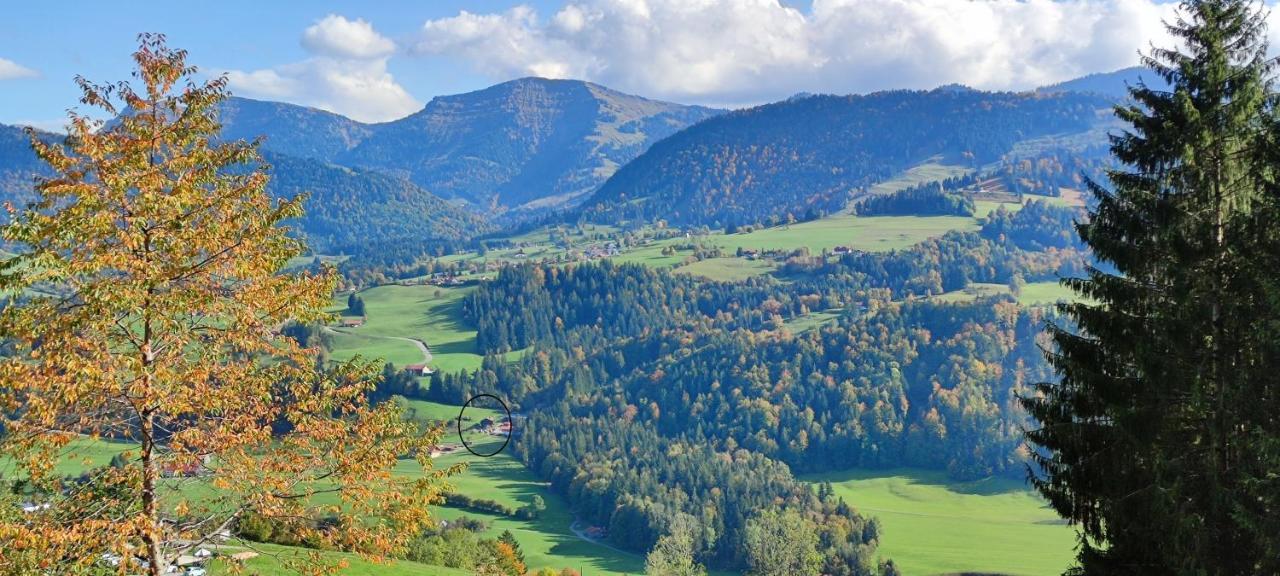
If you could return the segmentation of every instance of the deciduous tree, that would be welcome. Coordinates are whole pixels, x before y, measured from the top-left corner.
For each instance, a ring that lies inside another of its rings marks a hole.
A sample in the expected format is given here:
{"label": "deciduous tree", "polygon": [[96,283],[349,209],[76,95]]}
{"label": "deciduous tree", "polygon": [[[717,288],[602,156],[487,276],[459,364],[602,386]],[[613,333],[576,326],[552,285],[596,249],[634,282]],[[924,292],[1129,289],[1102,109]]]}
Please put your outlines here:
{"label": "deciduous tree", "polygon": [[[65,144],[32,139],[36,152],[55,175],[38,183],[39,201],[25,211],[13,210],[3,238],[22,250],[0,268],[0,289],[15,296],[0,316],[0,330],[17,352],[0,363],[0,413],[4,414],[4,448],[30,482],[24,498],[39,505],[26,514],[0,513],[0,571],[23,570],[22,562],[42,573],[70,574],[93,569],[105,559],[119,558],[121,573],[164,574],[178,557],[219,536],[249,512],[315,544],[379,556],[395,552],[428,521],[427,504],[436,497],[438,476],[426,454],[438,436],[405,422],[393,404],[370,404],[366,398],[373,382],[369,366],[346,364],[326,373],[315,369],[315,352],[276,332],[287,321],[320,322],[336,282],[332,273],[282,274],[287,261],[303,251],[280,224],[301,214],[301,199],[274,200],[265,190],[268,179],[253,142],[218,142],[217,106],[226,96],[224,77],[197,83],[184,51],[168,48],[162,35],[143,35],[135,55],[134,81],[101,86],[79,78],[83,103],[115,118],[109,125],[73,111]],[[105,437],[133,444],[122,465],[96,468],[83,483],[58,477],[54,464],[92,439]],[[425,474],[415,479],[390,474],[399,458],[415,455]],[[310,574],[333,569],[316,555],[290,562]],[[52,293],[31,290],[37,285],[55,288]]]}

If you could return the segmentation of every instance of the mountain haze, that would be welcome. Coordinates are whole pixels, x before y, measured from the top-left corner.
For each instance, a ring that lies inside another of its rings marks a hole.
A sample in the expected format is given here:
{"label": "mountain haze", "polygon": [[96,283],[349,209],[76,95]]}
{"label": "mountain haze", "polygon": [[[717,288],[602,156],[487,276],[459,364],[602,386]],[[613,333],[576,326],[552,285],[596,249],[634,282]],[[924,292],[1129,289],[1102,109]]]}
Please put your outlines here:
{"label": "mountain haze", "polygon": [[[263,156],[271,166],[268,190],[278,197],[287,198],[302,193],[308,194],[304,216],[290,223],[299,235],[306,238],[310,247],[320,252],[346,251],[371,241],[408,243],[429,240],[456,240],[493,230],[493,226],[483,217],[434,195],[402,177],[366,169],[354,169],[311,158],[301,158],[266,149]],[[49,172],[32,151],[26,133],[19,127],[0,125],[0,199],[21,207],[35,199],[34,179]],[[57,141],[60,135],[41,133],[42,137]],[[298,108],[281,104],[285,114]],[[273,106],[259,108],[258,113]],[[297,145],[306,146],[300,138]]]}
{"label": "mountain haze", "polygon": [[1154,88],[1163,89],[1168,88],[1168,84],[1151,70],[1143,67],[1130,67],[1106,73],[1096,73],[1036,89],[1042,93],[1073,92],[1097,94],[1116,99],[1123,99],[1128,97],[1127,86],[1136,85],[1141,81]]}
{"label": "mountain haze", "polygon": [[266,136],[264,148],[344,165],[372,168],[404,176],[435,194],[465,200],[482,211],[516,208],[547,208],[570,203],[593,191],[615,171],[657,141],[685,127],[721,112],[713,109],[662,102],[629,95],[584,81],[522,78],[470,93],[436,97],[418,112],[400,120],[379,124],[363,124],[331,113],[285,104],[231,99],[223,109],[224,133],[230,137]]}

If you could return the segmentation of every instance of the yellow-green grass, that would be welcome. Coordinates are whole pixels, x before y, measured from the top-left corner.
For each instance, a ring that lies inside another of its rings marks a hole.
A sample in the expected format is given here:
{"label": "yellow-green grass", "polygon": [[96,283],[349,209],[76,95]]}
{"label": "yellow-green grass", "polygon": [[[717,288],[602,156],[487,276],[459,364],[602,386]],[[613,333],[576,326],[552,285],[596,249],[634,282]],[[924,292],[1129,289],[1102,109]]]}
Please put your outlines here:
{"label": "yellow-green grass", "polygon": [[1035,201],[1041,201],[1053,206],[1070,207],[1080,207],[1085,205],[1080,191],[1062,189],[1062,196],[1055,197],[1030,194],[1023,194],[1021,202],[1005,202],[993,200],[975,200],[975,218],[984,218],[1001,206],[1007,211],[1016,211],[1022,208],[1025,204]]}
{"label": "yellow-green grass", "polygon": [[[476,331],[463,320],[461,313],[461,299],[476,288],[472,286],[457,287],[386,285],[359,292],[366,306],[366,322],[361,326],[334,336],[333,357],[338,360],[346,360],[358,354],[366,358],[382,358],[400,365],[422,362],[422,355],[414,343],[387,337],[416,339],[427,343],[433,357],[430,364],[434,369],[450,372],[465,369],[471,370],[479,367],[483,358],[476,350]],[[335,310],[345,309],[346,295],[335,297]]]}
{"label": "yellow-green grass", "polygon": [[784,324],[791,331],[795,333],[807,331],[835,321],[842,315],[843,310],[838,308],[829,310],[811,312],[788,320]]}
{"label": "yellow-green grass", "polygon": [[398,366],[421,363],[424,358],[419,348],[410,342],[369,335],[360,332],[360,328],[354,329],[341,329],[330,333],[334,359],[344,361],[359,355],[364,360],[379,360],[392,363]]}
{"label": "yellow-green grass", "polygon": [[[1044,281],[1025,284],[1016,298],[1022,306],[1046,306],[1054,304],[1060,301],[1073,301],[1078,299],[1078,295],[1070,289],[1062,285],[1057,281]],[[932,300],[942,302],[970,302],[978,298],[1011,293],[1009,286],[1004,284],[980,283],[974,283],[961,290],[957,290],[933,296]]]}
{"label": "yellow-green grass", "polygon": [[920,575],[967,573],[991,573],[1028,576],[1061,574],[1073,561],[1076,534],[1041,498],[1019,481],[993,478],[965,483],[950,482],[939,472],[902,469],[870,472],[842,472],[807,475],[802,479],[813,482],[830,481],[836,493],[865,515],[878,517],[883,527],[879,551],[882,558],[892,558],[905,574]]}
{"label": "yellow-green grass", "polygon": [[[717,232],[695,238],[693,242],[709,247],[717,247],[726,253],[736,254],[738,250],[780,250],[789,251],[806,248],[813,254],[843,246],[866,251],[884,251],[907,248],[924,240],[942,235],[952,230],[975,231],[980,227],[978,219],[961,216],[889,216],[857,217],[846,213],[807,222],[761,229],[745,233],[726,234]],[[612,258],[615,262],[634,262],[657,267],[680,266],[689,255],[689,251],[678,250],[669,255],[662,254],[663,248],[689,244],[689,239],[681,237],[655,241],[643,247],[630,250]],[[713,268],[722,264],[705,265]]]}
{"label": "yellow-green grass", "polygon": [[775,270],[776,266],[773,262],[765,260],[748,260],[744,258],[732,257],[721,257],[702,260],[676,268],[674,272],[698,276],[713,280],[734,281],[744,280],[751,277],[768,274]]}
{"label": "yellow-green grass", "polygon": [[1064,286],[1059,281],[1046,281],[1030,283],[1023,286],[1017,298],[1020,304],[1027,306],[1055,304],[1060,301],[1078,301],[1082,300],[1081,296],[1069,288]]}
{"label": "yellow-green grass", "polygon": [[975,206],[974,217],[980,219],[985,218],[1001,207],[1010,212],[1019,210],[1023,207],[1023,203],[1013,202],[1004,202],[992,200],[975,200]]}
{"label": "yellow-green grass", "polygon": [[839,245],[865,251],[885,251],[909,247],[929,238],[939,236],[953,230],[974,231],[980,227],[974,218],[955,216],[890,216],[858,217],[850,215],[838,215],[803,223],[729,235],[715,234],[706,237],[705,241],[733,253],[738,249],[772,249],[793,250],[807,247],[814,255],[824,249],[832,250]]}
{"label": "yellow-green grass", "polygon": [[872,194],[884,194],[896,192],[926,182],[939,181],[956,176],[964,176],[973,170],[962,166],[940,164],[936,158],[928,162],[912,167],[890,179],[871,186],[868,191]]}
{"label": "yellow-green grass", "polygon": [[[462,408],[458,406],[423,400],[411,399],[405,401],[408,409],[407,418],[425,422],[447,421],[451,423],[457,420],[461,412]],[[466,421],[477,422],[486,418],[494,419],[505,417],[501,409],[478,405],[478,402],[467,408],[465,415]],[[452,439],[447,437],[446,442]]]}
{"label": "yellow-green grass", "polygon": [[[548,484],[539,480],[510,455],[510,448],[491,458],[480,458],[465,452],[436,458],[437,466],[444,466],[457,462],[467,462],[468,470],[449,480],[455,491],[475,498],[490,499],[516,509],[530,503],[535,494],[543,498],[547,509],[536,519],[527,521],[467,510],[439,507],[434,512],[439,519],[449,519],[465,516],[484,520],[488,525],[485,537],[497,537],[506,529],[513,534],[520,546],[530,570],[546,567],[580,569],[583,574],[602,575],[639,574],[643,572],[643,560],[641,556],[615,550],[607,546],[582,540],[570,530],[573,518],[564,499],[549,490]],[[489,446],[480,446],[476,451],[491,450]]]}
{"label": "yellow-green grass", "polygon": [[[1043,281],[1025,284],[1017,297],[1018,302],[1025,306],[1041,306],[1050,305],[1065,300],[1073,300],[1077,298],[1076,294],[1056,281]],[[971,301],[977,298],[1012,293],[1006,284],[974,283],[964,289],[945,293],[933,297],[934,300],[949,302],[964,302]]]}
{"label": "yellow-green grass", "polygon": [[[51,472],[57,476],[76,476],[91,469],[108,465],[117,454],[138,448],[136,444],[109,440],[83,437],[74,439],[59,451],[57,460]],[[16,462],[9,456],[0,457],[0,478],[11,477],[16,474],[25,475],[25,471],[19,471]]]}
{"label": "yellow-green grass", "polygon": [[[346,568],[340,572],[345,576],[418,576],[423,575],[462,576],[469,573],[463,570],[404,561],[394,561],[383,563],[376,563],[354,554],[329,551],[321,552],[327,562],[346,561]],[[247,543],[243,546],[231,545],[221,548],[221,553],[229,555],[244,550],[253,550],[261,554],[244,562],[244,573],[256,576],[276,576],[293,575],[297,573],[287,570],[282,564],[282,560],[304,561],[313,550],[271,544]],[[216,558],[210,565],[210,574],[232,574],[228,561]]]}
{"label": "yellow-green grass", "polygon": [[620,254],[610,258],[613,262],[622,263],[638,263],[653,267],[673,267],[681,265],[691,255],[692,251],[676,249],[670,256],[662,254],[663,249],[669,246],[673,247],[677,244],[683,244],[689,241],[683,238],[672,238],[653,242],[645,246],[628,249]]}

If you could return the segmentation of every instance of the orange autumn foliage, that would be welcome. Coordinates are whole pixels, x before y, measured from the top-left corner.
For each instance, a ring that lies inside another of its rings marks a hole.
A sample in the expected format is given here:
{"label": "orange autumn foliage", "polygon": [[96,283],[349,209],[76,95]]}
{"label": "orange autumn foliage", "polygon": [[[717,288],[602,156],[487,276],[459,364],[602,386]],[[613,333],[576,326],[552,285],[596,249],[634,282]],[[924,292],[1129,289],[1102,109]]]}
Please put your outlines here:
{"label": "orange autumn foliage", "polygon": [[[13,209],[2,237],[22,250],[0,266],[0,291],[25,295],[10,302],[0,315],[0,333],[15,351],[0,362],[0,408],[4,455],[15,460],[34,510],[0,509],[0,573],[70,574],[104,568],[106,558],[118,558],[120,573],[163,574],[173,561],[232,529],[247,514],[271,520],[320,547],[353,551],[377,558],[397,553],[429,521],[427,505],[437,499],[442,471],[433,470],[428,455],[442,431],[422,431],[390,403],[369,404],[374,371],[368,364],[342,364],[326,371],[316,368],[317,353],[277,334],[283,323],[321,321],[337,280],[333,273],[288,274],[281,271],[304,247],[281,224],[301,214],[301,198],[278,200],[266,193],[267,175],[255,143],[218,141],[217,104],[227,97],[224,77],[197,83],[184,51],[167,48],[162,35],[142,35],[135,57],[137,87],[125,82],[100,86],[78,78],[83,103],[116,118],[109,125],[72,112],[65,144],[32,139],[37,154],[56,174],[37,184],[38,202],[26,210]],[[92,469],[86,481],[70,481],[54,473],[53,465],[83,437],[107,437],[135,443],[120,466]],[[285,563],[307,574],[329,573],[340,568],[309,552]],[[392,475],[399,458],[414,456],[424,472],[421,476]]]}

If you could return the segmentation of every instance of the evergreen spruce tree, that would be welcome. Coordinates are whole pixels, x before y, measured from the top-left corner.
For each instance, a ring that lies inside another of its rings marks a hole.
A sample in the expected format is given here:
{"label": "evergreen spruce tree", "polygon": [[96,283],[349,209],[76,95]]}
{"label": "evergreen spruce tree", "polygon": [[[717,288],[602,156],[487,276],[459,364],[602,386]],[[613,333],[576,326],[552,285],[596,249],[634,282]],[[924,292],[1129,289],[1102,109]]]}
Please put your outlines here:
{"label": "evergreen spruce tree", "polygon": [[1055,349],[1049,354],[1062,382],[1043,384],[1024,403],[1041,427],[1028,432],[1040,471],[1032,480],[1060,514],[1082,528],[1077,571],[1090,574],[1247,574],[1276,572],[1277,456],[1276,376],[1267,369],[1275,365],[1277,320],[1275,219],[1274,128],[1270,88],[1271,61],[1266,58],[1264,17],[1253,2],[1238,0],[1185,1],[1168,29],[1183,47],[1153,50],[1143,61],[1172,87],[1163,91],[1140,84],[1129,90],[1134,103],[1117,107],[1117,114],[1132,127],[1112,139],[1112,151],[1127,169],[1109,172],[1110,189],[1089,183],[1098,205],[1077,229],[1102,265],[1066,283],[1089,300],[1060,307],[1074,326],[1051,326]]}

